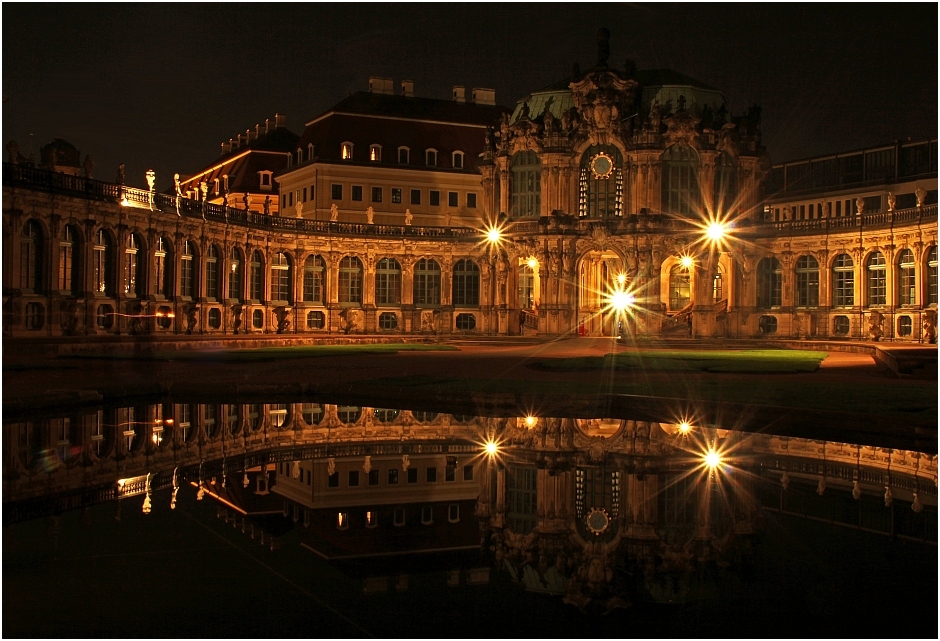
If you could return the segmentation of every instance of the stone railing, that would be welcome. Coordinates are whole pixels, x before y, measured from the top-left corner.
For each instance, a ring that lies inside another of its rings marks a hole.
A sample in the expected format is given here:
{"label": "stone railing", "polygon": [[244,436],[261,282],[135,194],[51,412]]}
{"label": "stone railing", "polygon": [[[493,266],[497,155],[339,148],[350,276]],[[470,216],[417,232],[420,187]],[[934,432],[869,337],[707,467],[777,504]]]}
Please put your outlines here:
{"label": "stone railing", "polygon": [[764,232],[772,229],[779,235],[791,234],[795,235],[834,232],[886,226],[902,223],[919,222],[929,222],[937,220],[937,204],[925,205],[925,206],[892,211],[836,217],[802,220],[779,221],[764,223],[758,223],[752,227],[755,231]]}
{"label": "stone railing", "polygon": [[187,217],[264,229],[273,229],[291,232],[343,236],[431,238],[445,240],[479,240],[481,231],[467,227],[389,225],[311,220],[268,215],[248,210],[155,192],[22,165],[3,163],[3,185],[16,188],[21,187],[46,192],[118,203],[123,205]]}

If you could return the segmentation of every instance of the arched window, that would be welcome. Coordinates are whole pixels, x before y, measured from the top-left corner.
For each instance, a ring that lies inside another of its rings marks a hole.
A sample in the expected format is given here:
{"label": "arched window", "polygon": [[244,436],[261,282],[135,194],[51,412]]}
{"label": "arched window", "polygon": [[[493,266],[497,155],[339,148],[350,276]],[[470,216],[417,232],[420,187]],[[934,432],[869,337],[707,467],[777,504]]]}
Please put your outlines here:
{"label": "arched window", "polygon": [[271,282],[270,297],[272,302],[278,302],[285,303],[291,301],[291,290],[292,274],[290,257],[285,252],[279,252],[274,255],[271,266]]}
{"label": "arched window", "polygon": [[410,164],[410,148],[402,146],[398,148],[398,160],[399,164]]}
{"label": "arched window", "polygon": [[434,259],[423,258],[416,263],[414,271],[414,301],[415,305],[432,306],[440,304],[441,281],[441,272],[439,264]]}
{"label": "arched window", "polygon": [[341,160],[353,160],[353,143],[349,142],[343,142],[341,145]]}
{"label": "arched window", "polygon": [[59,240],[59,266],[58,289],[62,292],[71,295],[77,295],[79,291],[79,275],[78,262],[81,252],[78,229],[71,225],[65,225]]}
{"label": "arched window", "polygon": [[426,166],[437,166],[437,149],[426,149]]}
{"label": "arched window", "polygon": [[361,260],[353,256],[347,256],[342,259],[339,269],[339,303],[348,306],[359,305],[362,301],[362,293],[363,271]]}
{"label": "arched window", "polygon": [[926,305],[937,305],[938,301],[938,247],[935,245],[929,249],[927,253],[926,270],[927,274],[926,283],[927,283],[925,301]]}
{"label": "arched window", "polygon": [[318,255],[311,255],[305,260],[304,269],[304,282],[303,301],[323,304],[325,300],[325,288],[326,264],[324,259]]}
{"label": "arched window", "polygon": [[237,248],[233,248],[230,255],[228,274],[228,298],[234,300],[239,301],[243,298],[244,268],[244,263],[241,251]]}
{"label": "arched window", "polygon": [[669,286],[669,308],[674,311],[680,310],[689,305],[691,298],[691,287],[690,268],[684,267],[681,263],[677,263],[670,269]]}
{"label": "arched window", "polygon": [[729,208],[733,206],[737,197],[737,173],[734,158],[726,152],[722,152],[717,158],[715,163],[714,184],[714,203],[715,213],[721,216],[727,213]]}
{"label": "arched window", "polygon": [[510,214],[511,218],[536,217],[540,216],[540,184],[541,166],[540,161],[536,153],[532,151],[521,151],[513,155],[511,160],[510,193]]}
{"label": "arched window", "polygon": [[833,272],[832,276],[833,280],[832,305],[838,307],[850,307],[854,305],[854,262],[849,254],[844,253],[837,255],[833,263]]}
{"label": "arched window", "polygon": [[249,298],[253,301],[260,301],[264,298],[263,289],[263,283],[264,257],[260,250],[255,250],[252,254],[251,261],[249,268]]}
{"label": "arched window", "polygon": [[453,168],[464,168],[464,153],[461,151],[454,151],[452,154],[452,164]]}
{"label": "arched window", "polygon": [[21,240],[20,283],[21,288],[39,292],[41,287],[42,277],[42,261],[41,257],[42,249],[42,231],[39,223],[34,220],[29,220],[23,227]]}
{"label": "arched window", "polygon": [[579,215],[594,218],[606,218],[622,215],[623,173],[623,163],[622,156],[617,148],[611,145],[604,146],[594,145],[587,149],[582,156],[580,174],[580,192]]}
{"label": "arched window", "polygon": [[154,266],[153,275],[156,295],[168,298],[172,296],[173,289],[172,284],[173,280],[172,273],[172,245],[167,238],[161,237],[157,239],[154,255]]}
{"label": "arched window", "polygon": [[95,294],[108,296],[112,296],[114,292],[113,271],[113,243],[110,235],[106,230],[102,229],[97,233],[94,249]]}
{"label": "arched window", "polygon": [[903,305],[911,305],[915,304],[916,294],[915,259],[911,249],[904,249],[899,253],[898,260],[898,304]]}
{"label": "arched window", "polygon": [[140,291],[139,265],[140,243],[136,234],[128,234],[125,246],[124,255],[124,265],[123,282],[124,294],[131,297],[139,295]]}
{"label": "arched window", "polygon": [[535,295],[535,276],[534,269],[525,262],[518,267],[518,305],[520,309],[525,309],[529,310],[534,309]]}
{"label": "arched window", "polygon": [[184,297],[192,297],[196,295],[196,281],[194,268],[194,264],[198,259],[196,254],[195,245],[191,240],[184,241],[180,259],[180,295]]}
{"label": "arched window", "polygon": [[206,297],[217,301],[220,297],[220,260],[221,254],[217,246],[213,244],[208,247],[206,258]]}
{"label": "arched window", "polygon": [[814,308],[819,306],[819,265],[817,260],[813,256],[806,255],[800,257],[796,264],[796,306]]}
{"label": "arched window", "polygon": [[385,306],[397,306],[401,304],[402,269],[398,261],[392,258],[384,258],[378,262],[376,266],[375,285],[375,293],[376,305]]}
{"label": "arched window", "polygon": [[372,162],[380,162],[382,158],[382,146],[377,144],[370,145],[370,151],[369,160]]}
{"label": "arched window", "polygon": [[472,260],[463,259],[454,264],[452,280],[452,302],[454,306],[475,307],[480,304],[480,269]]}
{"label": "arched window", "polygon": [[782,306],[782,270],[780,262],[775,258],[770,257],[762,259],[758,265],[757,284],[757,307],[761,309],[767,309]]}
{"label": "arched window", "polygon": [[699,192],[697,179],[698,165],[697,155],[692,148],[684,145],[675,145],[666,150],[662,157],[662,207],[665,212],[685,216],[697,215],[699,206]]}
{"label": "arched window", "polygon": [[884,254],[877,251],[869,255],[867,262],[867,297],[868,306],[877,306],[886,304],[886,264]]}

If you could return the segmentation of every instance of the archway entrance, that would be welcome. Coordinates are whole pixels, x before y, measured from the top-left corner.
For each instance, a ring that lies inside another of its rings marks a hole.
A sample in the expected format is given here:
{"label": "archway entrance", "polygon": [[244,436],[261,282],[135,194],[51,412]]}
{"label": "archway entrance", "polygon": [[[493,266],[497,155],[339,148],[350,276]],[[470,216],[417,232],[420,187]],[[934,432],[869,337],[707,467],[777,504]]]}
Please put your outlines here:
{"label": "archway entrance", "polygon": [[579,333],[586,336],[617,336],[617,313],[609,309],[609,297],[615,291],[629,284],[622,258],[613,251],[590,251],[580,259],[578,267],[577,307],[578,311]]}

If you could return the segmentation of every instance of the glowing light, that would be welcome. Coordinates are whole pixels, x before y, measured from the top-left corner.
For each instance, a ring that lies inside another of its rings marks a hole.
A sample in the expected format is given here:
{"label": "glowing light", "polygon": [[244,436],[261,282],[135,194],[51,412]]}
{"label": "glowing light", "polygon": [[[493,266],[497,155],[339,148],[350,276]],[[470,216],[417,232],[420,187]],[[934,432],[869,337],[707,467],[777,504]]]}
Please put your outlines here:
{"label": "glowing light", "polygon": [[125,207],[129,207],[130,206],[130,202],[128,201],[126,197],[123,197],[121,201],[121,205]]}
{"label": "glowing light", "polygon": [[502,238],[502,230],[497,226],[486,228],[485,233],[486,240],[491,244],[497,244],[501,242]]}
{"label": "glowing light", "polygon": [[534,427],[537,423],[537,418],[533,416],[530,415],[525,418],[525,423],[526,427],[530,428]]}
{"label": "glowing light", "polygon": [[695,262],[693,257],[688,255],[683,255],[680,259],[680,264],[683,268],[687,270],[693,267]]}
{"label": "glowing light", "polygon": [[709,450],[704,456],[704,463],[709,469],[713,470],[720,466],[723,462],[722,458],[718,452],[714,450]]}
{"label": "glowing light", "polygon": [[620,273],[617,277],[617,282],[620,287],[623,288],[626,282],[627,277],[625,273]]}
{"label": "glowing light", "polygon": [[623,312],[633,306],[636,301],[634,294],[621,290],[616,290],[610,297],[610,307],[618,312]]}
{"label": "glowing light", "polygon": [[531,269],[535,270],[539,265],[539,263],[537,259],[533,257],[530,257],[527,261],[527,266]]}
{"label": "glowing light", "polygon": [[499,450],[497,443],[494,441],[487,441],[484,446],[484,450],[488,456],[495,456]]}
{"label": "glowing light", "polygon": [[715,221],[708,224],[705,231],[706,237],[713,242],[719,242],[723,240],[726,234],[726,228],[725,224],[717,221]]}
{"label": "glowing light", "polygon": [[687,434],[691,431],[692,427],[687,421],[682,421],[678,426],[678,430],[680,434]]}

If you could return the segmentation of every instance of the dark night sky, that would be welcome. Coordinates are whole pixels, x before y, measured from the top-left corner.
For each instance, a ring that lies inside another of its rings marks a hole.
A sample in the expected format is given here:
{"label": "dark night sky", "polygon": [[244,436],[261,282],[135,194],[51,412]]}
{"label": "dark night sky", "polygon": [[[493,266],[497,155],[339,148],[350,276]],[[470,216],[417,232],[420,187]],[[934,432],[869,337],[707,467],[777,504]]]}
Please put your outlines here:
{"label": "dark night sky", "polygon": [[128,183],[143,185],[147,167],[157,170],[158,187],[169,185],[172,172],[193,172],[219,155],[219,143],[279,112],[286,114],[289,129],[302,134],[304,123],[357,89],[365,90],[370,75],[414,80],[416,96],[449,98],[452,85],[495,87],[498,103],[510,106],[527,93],[570,75],[574,60],[586,69],[596,61],[595,34],[601,25],[611,30],[611,67],[633,58],[641,69],[669,67],[722,90],[735,115],[754,103],[762,105],[764,141],[774,162],[904,139],[937,136],[937,4],[689,5],[454,4],[378,5],[166,4],[3,4],[3,145],[15,138],[24,154],[60,136],[96,159],[95,177],[113,181],[118,163],[126,162]]}

